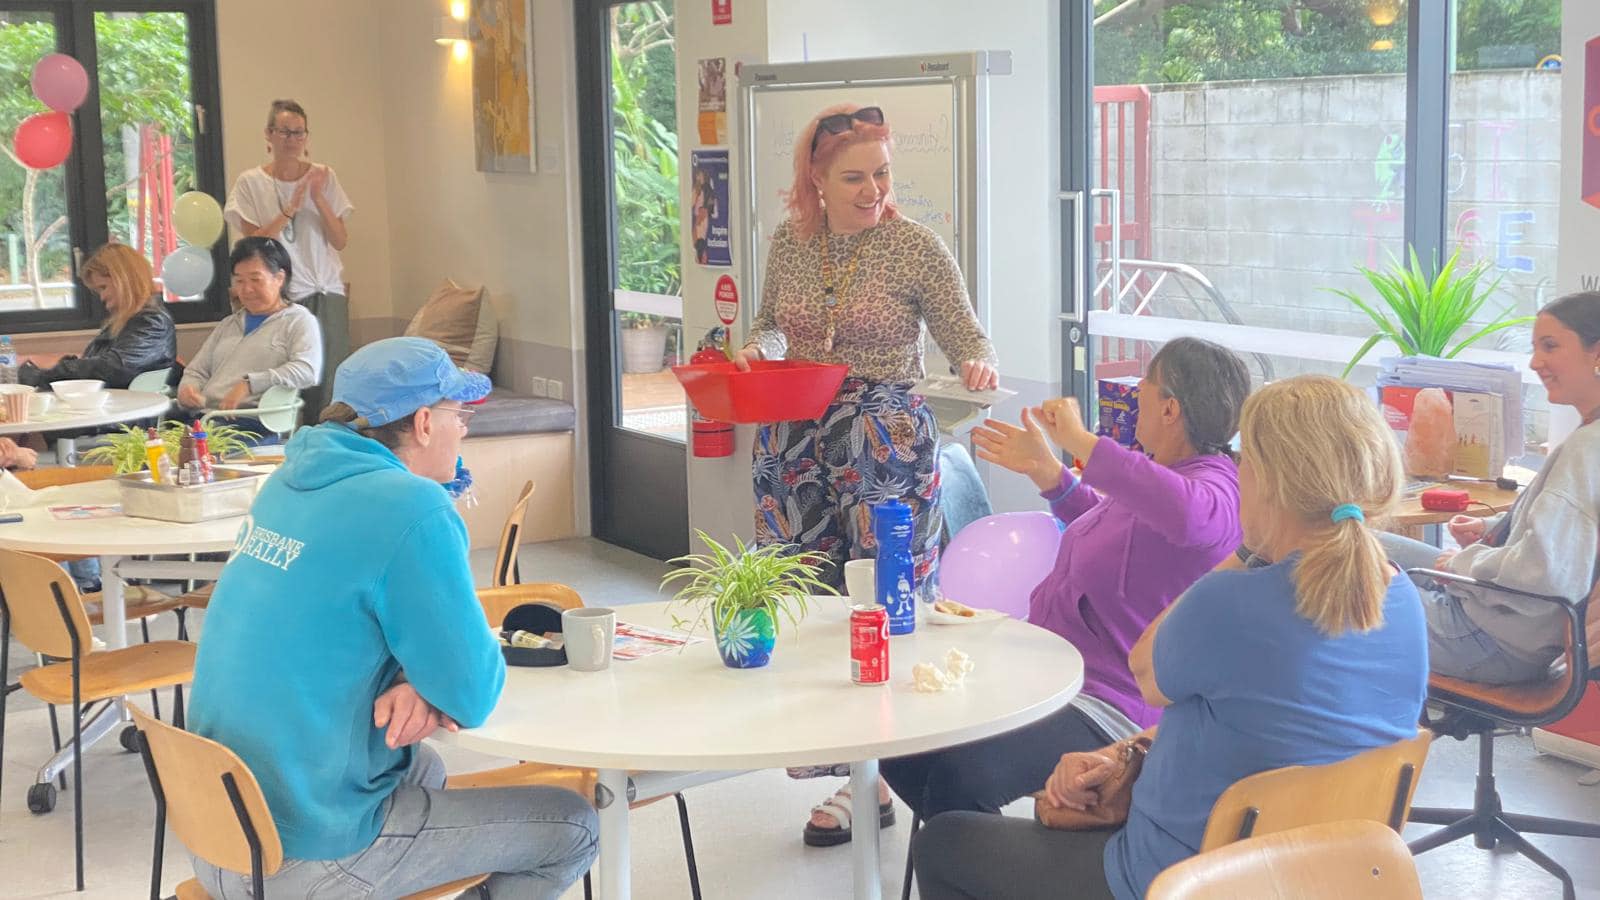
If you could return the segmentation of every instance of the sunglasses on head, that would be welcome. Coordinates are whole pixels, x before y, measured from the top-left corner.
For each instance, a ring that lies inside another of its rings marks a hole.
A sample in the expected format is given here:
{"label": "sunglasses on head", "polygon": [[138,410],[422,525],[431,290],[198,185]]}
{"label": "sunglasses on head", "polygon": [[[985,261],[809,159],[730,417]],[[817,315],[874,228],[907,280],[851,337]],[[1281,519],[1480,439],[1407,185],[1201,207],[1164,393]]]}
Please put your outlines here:
{"label": "sunglasses on head", "polygon": [[868,124],[882,126],[885,122],[884,113],[880,107],[870,106],[859,109],[852,113],[840,113],[820,118],[813,134],[810,149],[814,154],[823,134],[838,135],[850,131],[856,121]]}

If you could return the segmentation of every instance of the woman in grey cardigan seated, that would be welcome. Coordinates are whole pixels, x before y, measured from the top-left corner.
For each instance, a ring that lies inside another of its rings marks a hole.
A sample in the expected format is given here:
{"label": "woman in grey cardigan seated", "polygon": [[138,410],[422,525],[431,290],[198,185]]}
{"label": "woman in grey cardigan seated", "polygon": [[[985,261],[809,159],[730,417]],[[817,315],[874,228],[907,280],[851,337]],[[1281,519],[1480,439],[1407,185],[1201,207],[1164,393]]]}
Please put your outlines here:
{"label": "woman in grey cardigan seated", "polygon": [[[1430,568],[1491,582],[1502,587],[1575,601],[1588,597],[1595,579],[1600,525],[1600,411],[1600,291],[1566,295],[1545,306],[1535,319],[1530,367],[1541,379],[1551,405],[1574,406],[1584,423],[1553,451],[1509,512],[1488,520],[1457,515],[1447,527],[1461,549],[1446,551],[1393,534],[1381,537],[1390,559],[1405,569]],[[1547,677],[1551,663],[1563,655],[1569,640],[1566,616],[1552,605],[1499,592],[1420,578],[1429,634],[1432,671],[1443,675],[1491,685],[1537,681]]]}
{"label": "woman in grey cardigan seated", "polygon": [[[277,385],[303,390],[320,382],[323,361],[320,327],[314,315],[304,307],[288,301],[283,290],[291,275],[291,262],[283,245],[271,237],[247,237],[236,243],[230,257],[233,290],[241,308],[216,326],[186,368],[178,389],[178,404],[188,410],[232,410],[256,406],[264,392]],[[260,432],[251,419],[239,419],[236,425]]]}

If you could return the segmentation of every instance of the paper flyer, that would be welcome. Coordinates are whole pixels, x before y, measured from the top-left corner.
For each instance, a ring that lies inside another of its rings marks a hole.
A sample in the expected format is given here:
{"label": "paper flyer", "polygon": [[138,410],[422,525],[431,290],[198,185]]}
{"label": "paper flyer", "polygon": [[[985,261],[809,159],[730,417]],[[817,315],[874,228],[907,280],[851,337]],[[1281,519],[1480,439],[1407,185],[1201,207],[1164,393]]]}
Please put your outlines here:
{"label": "paper flyer", "polygon": [[698,111],[697,126],[701,144],[724,145],[727,141],[726,58],[709,58],[698,60]]}
{"label": "paper flyer", "polygon": [[632,660],[650,656],[702,642],[706,638],[674,632],[665,631],[619,621],[616,626],[613,650],[614,658],[620,660]]}
{"label": "paper flyer", "polygon": [[692,182],[690,199],[693,225],[693,245],[696,263],[703,266],[732,267],[730,235],[729,176],[729,158],[726,150],[696,150],[691,153]]}
{"label": "paper flyer", "polygon": [[58,520],[78,520],[115,517],[122,515],[122,509],[120,505],[70,505],[66,506],[54,506],[48,507],[49,512]]}

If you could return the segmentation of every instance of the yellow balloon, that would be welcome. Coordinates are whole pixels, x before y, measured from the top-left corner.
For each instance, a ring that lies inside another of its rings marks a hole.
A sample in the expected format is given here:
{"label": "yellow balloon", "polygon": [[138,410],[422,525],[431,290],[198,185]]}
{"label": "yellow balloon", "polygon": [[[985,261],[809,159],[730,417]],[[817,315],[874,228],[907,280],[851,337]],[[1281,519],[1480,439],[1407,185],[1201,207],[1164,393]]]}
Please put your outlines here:
{"label": "yellow balloon", "polygon": [[215,243],[222,232],[224,223],[222,209],[214,198],[204,192],[190,191],[182,195],[176,200],[173,210],[173,224],[177,233],[185,242],[198,247],[208,247]]}

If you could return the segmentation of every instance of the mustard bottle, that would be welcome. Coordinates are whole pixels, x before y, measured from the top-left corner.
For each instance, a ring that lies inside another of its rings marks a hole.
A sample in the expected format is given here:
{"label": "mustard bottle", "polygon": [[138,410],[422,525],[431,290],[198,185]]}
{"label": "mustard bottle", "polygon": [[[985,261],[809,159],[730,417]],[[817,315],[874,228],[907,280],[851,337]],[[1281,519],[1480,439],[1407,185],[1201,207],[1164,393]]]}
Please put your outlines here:
{"label": "mustard bottle", "polygon": [[147,431],[147,439],[145,446],[147,462],[153,483],[160,483],[161,479],[160,472],[160,464],[166,453],[165,443],[159,436],[155,428],[151,427]]}

